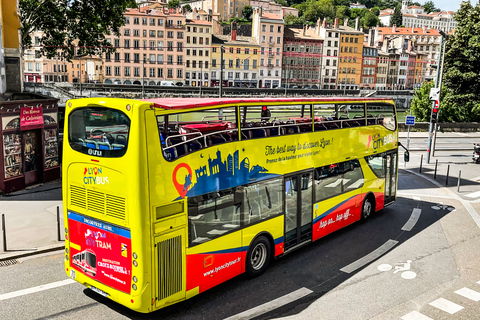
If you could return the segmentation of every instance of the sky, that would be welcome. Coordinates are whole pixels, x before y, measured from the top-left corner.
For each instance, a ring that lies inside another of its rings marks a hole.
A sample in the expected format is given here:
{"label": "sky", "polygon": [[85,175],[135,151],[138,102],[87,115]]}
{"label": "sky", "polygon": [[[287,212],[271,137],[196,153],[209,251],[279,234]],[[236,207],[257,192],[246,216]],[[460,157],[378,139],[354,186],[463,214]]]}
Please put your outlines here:
{"label": "sky", "polygon": [[[436,8],[437,8],[448,11],[457,11],[460,7],[462,0],[432,0],[434,3]],[[470,0],[470,2],[474,7],[478,2],[478,0]],[[422,4],[423,4],[428,0],[424,0],[422,1],[417,1]]]}

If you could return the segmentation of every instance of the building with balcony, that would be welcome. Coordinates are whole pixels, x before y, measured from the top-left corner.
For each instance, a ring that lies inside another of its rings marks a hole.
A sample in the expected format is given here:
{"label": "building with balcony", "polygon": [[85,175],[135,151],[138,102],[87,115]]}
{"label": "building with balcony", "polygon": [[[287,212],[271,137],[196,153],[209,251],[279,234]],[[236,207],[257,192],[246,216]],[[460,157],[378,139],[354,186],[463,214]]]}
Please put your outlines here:
{"label": "building with balcony", "polygon": [[375,89],[378,90],[386,90],[387,76],[387,72],[389,61],[389,54],[379,49],[377,51],[378,56],[377,65],[376,76]]}
{"label": "building with balcony", "polygon": [[[232,28],[232,35],[212,35],[212,47],[210,75],[211,86],[220,86],[220,73],[223,69],[223,86],[228,87],[250,87],[254,88],[258,87],[258,64],[260,47],[254,38],[250,37],[246,37],[236,36],[236,29]],[[223,63],[222,60],[222,55],[221,51],[223,48]]]}
{"label": "building with balcony", "polygon": [[106,45],[115,46],[116,52],[104,55],[104,83],[160,85],[161,81],[166,80],[183,83],[185,72],[184,50],[185,42],[185,17],[178,13],[172,13],[164,7],[159,7],[156,3],[155,8],[151,6],[144,6],[138,9],[127,9],[125,14],[126,24],[120,28],[120,38],[113,35],[106,36]]}
{"label": "building with balcony", "polygon": [[317,33],[315,29],[306,27],[301,29],[285,27],[284,38],[284,43],[282,67],[282,83],[288,86],[297,86],[301,87],[310,86],[315,86],[318,88],[320,84],[320,72],[322,64],[322,55],[323,39]]}
{"label": "building with balcony", "polygon": [[31,46],[24,50],[23,61],[23,76],[25,82],[69,82],[68,70],[69,71],[68,67],[70,64],[57,56],[51,59],[47,58],[40,53],[40,40],[43,35],[43,31],[36,31],[31,34],[32,42]]}
{"label": "building with balcony", "polygon": [[361,72],[362,72],[360,88],[363,89],[375,89],[377,82],[377,78],[376,80],[377,75],[378,53],[378,48],[364,45],[363,50],[362,64],[362,68]]}
{"label": "building with balcony", "polygon": [[405,42],[410,40],[412,44],[412,51],[424,55],[425,76],[425,80],[429,80],[433,79],[436,73],[436,69],[431,67],[432,65],[436,65],[440,49],[440,42],[442,37],[437,29],[417,28],[377,27],[375,30],[375,41],[380,47],[384,47],[388,44],[391,48],[402,49]]}
{"label": "building with balcony", "polygon": [[212,39],[212,22],[204,20],[192,20],[186,19],[186,32],[185,55],[185,85],[198,86],[210,86],[210,74],[209,70],[210,66]]}
{"label": "building with balcony", "polygon": [[327,23],[325,18],[322,22],[318,19],[316,26],[316,31],[319,36],[324,39],[322,57],[322,64],[319,88],[326,89],[335,89],[337,81],[338,55],[340,48],[339,44],[340,42],[340,32],[337,30],[339,21],[337,18],[333,24]]}
{"label": "building with balcony", "polygon": [[362,73],[362,60],[364,36],[363,32],[358,30],[359,24],[359,20],[357,17],[356,24],[356,28],[352,28],[347,25],[347,20],[344,21],[344,25],[336,28],[340,34],[340,45],[338,71],[337,89],[341,89],[354,90],[358,89],[361,81]]}
{"label": "building with balcony", "polygon": [[[408,0],[402,0],[402,9],[401,7],[403,25],[408,28],[425,28],[442,30],[448,33],[456,28],[459,23],[453,19],[454,13],[453,11],[446,11],[426,13],[423,7],[417,6],[408,6]],[[393,14],[393,9],[380,10],[379,20],[386,26],[390,25],[390,21]]]}
{"label": "building with balcony", "polygon": [[282,59],[284,25],[284,21],[281,14],[266,13],[260,8],[254,8],[252,24],[252,37],[259,43],[260,47],[259,83],[259,88],[275,88],[281,85]]}

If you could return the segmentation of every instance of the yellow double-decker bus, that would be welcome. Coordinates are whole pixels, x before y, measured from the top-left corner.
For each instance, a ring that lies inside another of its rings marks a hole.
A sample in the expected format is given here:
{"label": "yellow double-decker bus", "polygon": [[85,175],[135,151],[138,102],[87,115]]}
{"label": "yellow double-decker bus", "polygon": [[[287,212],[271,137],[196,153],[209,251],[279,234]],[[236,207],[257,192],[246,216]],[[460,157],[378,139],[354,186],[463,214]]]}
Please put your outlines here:
{"label": "yellow double-decker bus", "polygon": [[65,269],[69,276],[100,294],[139,312],[150,312],[192,297],[244,272],[254,277],[264,272],[272,260],[354,222],[367,219],[373,213],[394,202],[396,198],[398,141],[396,110],[392,100],[375,98],[355,98],[209,99],[205,98],[133,100],[106,98],[75,99],[67,102],[65,116],[63,168],[63,188],[65,232]]}

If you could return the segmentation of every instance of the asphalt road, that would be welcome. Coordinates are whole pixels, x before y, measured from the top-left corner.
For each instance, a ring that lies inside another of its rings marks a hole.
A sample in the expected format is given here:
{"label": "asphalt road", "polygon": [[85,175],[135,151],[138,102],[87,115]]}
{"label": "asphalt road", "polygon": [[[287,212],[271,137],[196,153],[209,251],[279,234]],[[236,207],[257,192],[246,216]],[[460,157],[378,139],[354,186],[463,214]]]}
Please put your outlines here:
{"label": "asphalt road", "polygon": [[[480,144],[480,132],[464,133],[456,132],[454,133],[438,133],[436,139],[432,138],[432,149],[443,151],[464,151],[470,155],[473,153],[473,144],[476,143]],[[414,151],[426,151],[428,146],[428,133],[420,133],[411,132],[409,136],[410,140],[408,145],[407,132],[402,132],[401,135],[400,142],[405,146],[409,145],[409,150]]]}
{"label": "asphalt road", "polygon": [[[261,309],[254,319],[268,319],[286,317],[293,319],[399,319],[422,306],[422,313],[434,319],[475,319],[480,312],[480,306],[454,292],[467,286],[480,292],[480,263],[478,227],[473,223],[460,202],[452,198],[449,194],[411,173],[401,171],[399,175],[399,195],[396,203],[371,217],[366,223],[357,223],[298,250],[274,262],[264,275],[251,280],[242,275],[189,300],[147,315],[135,313],[93,292],[77,283],[70,282],[63,271],[63,252],[25,258],[15,265],[0,267],[0,314],[9,319],[159,319],[224,319],[230,317],[241,319],[243,313],[254,308]],[[460,317],[442,311],[428,304],[442,296],[465,306]],[[309,294],[269,311],[268,306],[261,306],[299,290],[306,290]],[[411,261],[408,270],[395,272],[395,267],[402,267],[409,259]],[[49,289],[35,287],[49,284]]]}

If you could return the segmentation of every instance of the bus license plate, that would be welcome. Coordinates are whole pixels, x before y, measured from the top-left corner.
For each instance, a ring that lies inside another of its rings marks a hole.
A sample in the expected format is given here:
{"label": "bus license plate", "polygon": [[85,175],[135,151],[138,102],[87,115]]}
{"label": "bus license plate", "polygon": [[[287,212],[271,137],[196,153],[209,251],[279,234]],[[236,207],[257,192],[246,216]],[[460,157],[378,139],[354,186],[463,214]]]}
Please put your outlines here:
{"label": "bus license plate", "polygon": [[105,297],[108,297],[108,294],[105,292],[93,286],[91,286],[91,290]]}

